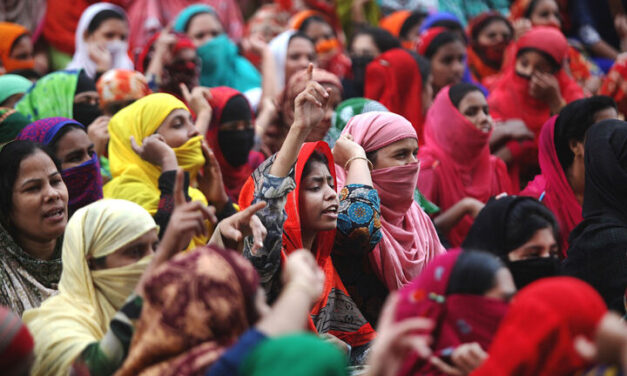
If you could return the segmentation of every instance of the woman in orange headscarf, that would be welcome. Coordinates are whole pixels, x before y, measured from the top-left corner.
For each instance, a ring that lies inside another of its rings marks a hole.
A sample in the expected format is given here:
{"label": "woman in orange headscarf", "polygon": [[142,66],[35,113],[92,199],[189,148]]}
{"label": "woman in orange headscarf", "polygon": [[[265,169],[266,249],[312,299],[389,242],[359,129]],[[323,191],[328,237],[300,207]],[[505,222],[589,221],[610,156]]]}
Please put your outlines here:
{"label": "woman in orange headscarf", "polygon": [[22,26],[14,23],[4,22],[0,22],[0,73],[9,73],[18,70],[34,68],[33,52],[33,48],[29,30]]}

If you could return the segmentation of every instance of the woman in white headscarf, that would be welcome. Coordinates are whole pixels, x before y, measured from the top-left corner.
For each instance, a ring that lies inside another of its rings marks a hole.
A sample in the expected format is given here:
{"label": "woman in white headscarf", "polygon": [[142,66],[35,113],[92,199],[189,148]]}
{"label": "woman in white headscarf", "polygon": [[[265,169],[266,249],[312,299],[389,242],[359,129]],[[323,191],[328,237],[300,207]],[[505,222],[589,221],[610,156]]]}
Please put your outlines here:
{"label": "woman in white headscarf", "polygon": [[79,21],[75,36],[75,52],[72,60],[66,68],[71,69],[84,69],[89,77],[94,78],[110,69],[133,69],[133,64],[128,55],[128,38],[129,28],[126,14],[123,9],[118,6],[107,3],[97,3],[90,6],[83,12]]}

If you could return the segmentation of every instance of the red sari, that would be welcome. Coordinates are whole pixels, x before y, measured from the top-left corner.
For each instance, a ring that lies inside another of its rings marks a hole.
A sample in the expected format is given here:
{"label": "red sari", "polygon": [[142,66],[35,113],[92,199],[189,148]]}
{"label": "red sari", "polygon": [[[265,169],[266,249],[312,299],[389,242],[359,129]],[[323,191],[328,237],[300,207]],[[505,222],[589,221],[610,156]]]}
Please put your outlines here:
{"label": "red sari", "polygon": [[[515,59],[511,59],[504,74],[496,83],[488,99],[491,115],[496,120],[521,119],[527,127],[535,136],[534,142],[520,143],[514,140],[507,143],[514,161],[509,167],[510,177],[515,191],[519,191],[520,177],[520,171],[533,166],[537,165],[537,142],[542,126],[551,116],[551,111],[548,105],[543,101],[532,97],[529,93],[530,81],[518,75],[515,71]],[[524,34],[517,42],[514,47],[515,57],[521,49],[532,49],[544,52],[561,64],[567,56],[568,50],[567,40],[558,29],[551,27],[535,27],[530,31]],[[568,103],[584,97],[583,91],[578,85],[561,67],[555,74],[559,83],[561,95]]]}
{"label": "red sari", "polygon": [[541,174],[536,176],[521,193],[521,195],[530,196],[541,200],[542,203],[553,212],[557,219],[560,227],[561,258],[566,258],[566,253],[569,247],[568,241],[568,237],[571,231],[583,220],[582,213],[582,207],[577,200],[560,163],[555,148],[554,136],[557,117],[556,115],[547,121],[541,132],[539,140],[539,162],[541,170]]}
{"label": "red sari", "polygon": [[[488,142],[490,135],[479,130],[457,110],[449,98],[449,86],[439,91],[427,115],[424,131],[425,135],[425,145],[419,150],[418,155],[422,168],[418,183],[419,190],[427,199],[440,207],[443,212],[465,197],[472,197],[484,203],[492,196],[505,192],[510,194],[512,190],[504,161],[490,154]],[[453,247],[460,247],[474,220],[467,214],[448,234],[448,240]]]}
{"label": "red sari", "polygon": [[401,49],[392,49],[380,55],[367,66],[364,89],[364,97],[378,101],[392,112],[401,115],[411,122],[418,136],[419,143],[422,139],[423,129],[422,90],[422,80],[417,61],[408,51]]}
{"label": "red sari", "polygon": [[[315,256],[318,264],[323,270],[325,274],[325,281],[323,293],[310,312],[309,329],[315,333],[324,325],[325,316],[337,315],[343,309],[338,305],[342,303],[333,301],[338,294],[333,290],[339,290],[342,296],[350,297],[333,264],[331,256],[335,241],[336,229],[318,232],[311,251]],[[295,167],[295,178],[296,188],[287,195],[287,201],[285,207],[287,218],[283,226],[283,244],[281,260],[282,264],[288,255],[297,250],[303,248],[299,208],[299,201],[300,185],[305,165],[313,153],[317,151],[325,155],[328,162],[327,166],[334,180],[334,186],[337,186],[335,167],[332,153],[326,142],[306,142],[301,149]],[[357,330],[353,331],[328,330],[328,332],[350,345],[355,347],[365,345],[375,338],[376,333],[368,321]],[[245,184],[240,195],[239,205],[242,209],[249,207],[254,198],[255,184],[251,177]]]}

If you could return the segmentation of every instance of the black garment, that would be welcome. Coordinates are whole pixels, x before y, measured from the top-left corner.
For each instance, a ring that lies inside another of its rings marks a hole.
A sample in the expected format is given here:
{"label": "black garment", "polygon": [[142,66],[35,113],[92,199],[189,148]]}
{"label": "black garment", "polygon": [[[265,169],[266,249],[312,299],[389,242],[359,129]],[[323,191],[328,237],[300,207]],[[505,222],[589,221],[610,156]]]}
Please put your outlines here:
{"label": "black garment", "polygon": [[563,264],[564,273],[581,279],[592,285],[602,295],[609,308],[625,314],[624,298],[627,287],[627,122],[616,120],[605,120],[594,125],[589,129],[586,137],[584,158],[586,175],[583,209],[583,220],[573,231],[569,239],[570,247],[567,258]]}

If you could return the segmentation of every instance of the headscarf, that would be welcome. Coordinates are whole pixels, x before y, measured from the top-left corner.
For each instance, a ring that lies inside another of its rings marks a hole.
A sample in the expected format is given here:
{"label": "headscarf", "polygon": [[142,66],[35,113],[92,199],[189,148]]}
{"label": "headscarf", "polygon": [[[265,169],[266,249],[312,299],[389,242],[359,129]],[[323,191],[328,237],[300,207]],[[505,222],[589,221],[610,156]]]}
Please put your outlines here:
{"label": "headscarf", "polygon": [[5,144],[15,139],[19,133],[25,126],[29,124],[28,120],[25,116],[13,109],[0,107],[0,148]]}
{"label": "headscarf", "polygon": [[152,256],[146,257],[135,263],[120,267],[91,271],[88,265],[88,258],[101,258],[113,253],[157,227],[151,216],[137,204],[124,200],[100,200],[77,211],[67,225],[62,251],[63,271],[59,285],[59,294],[47,300],[38,308],[24,312],[23,319],[35,337],[35,350],[36,358],[32,375],[57,374],[66,374],[74,361],[89,344],[101,340],[107,331],[110,321],[131,293],[151,260]]}
{"label": "headscarf", "polygon": [[[308,81],[307,70],[303,70],[293,74],[288,83],[279,100],[281,108],[284,125],[288,127],[294,122],[295,101],[296,97],[305,89]],[[338,88],[341,95],[343,87],[339,78],[335,75],[323,69],[315,68],[312,72],[312,79],[322,85],[330,85]]]}
{"label": "headscarf", "polygon": [[614,99],[617,104],[617,109],[623,116],[627,116],[627,59],[617,59],[608,73],[603,80],[603,82],[598,94],[608,96]]}
{"label": "headscarf", "polygon": [[[369,255],[370,262],[376,274],[389,290],[395,290],[403,287],[420,274],[424,267],[438,255],[446,252],[440,242],[436,231],[430,219],[413,199],[420,166],[417,162],[402,166],[372,170],[372,180],[381,200],[381,217],[382,239]],[[371,112],[355,116],[351,119],[342,134],[352,136],[354,141],[363,147],[366,153],[376,151],[397,141],[409,138],[417,140],[415,131],[410,123],[400,115],[387,112]],[[340,187],[344,185],[345,172],[342,167],[336,165]]]}
{"label": "headscarf", "polygon": [[39,120],[44,118],[55,117],[73,118],[73,107],[77,84],[80,71],[74,70],[67,71],[59,71],[48,74],[38,80],[16,105],[15,108],[24,115],[31,121]]}
{"label": "headscarf", "polygon": [[400,33],[403,25],[411,15],[411,11],[404,9],[392,13],[383,18],[379,22],[379,27],[390,32],[393,36],[400,37]]}
{"label": "headscarf", "polygon": [[137,324],[127,359],[116,375],[120,376],[131,375],[179,375],[201,375],[258,319],[254,302],[259,284],[259,278],[253,266],[245,259],[234,251],[205,246],[188,253],[180,254],[157,268],[144,285],[144,300],[141,316]]}
{"label": "headscarf", "polygon": [[277,36],[269,43],[269,47],[273,55],[276,66],[277,89],[284,90],[287,83],[286,81],[285,72],[287,54],[290,38],[297,32],[293,30],[288,30],[283,32]]}
{"label": "headscarf", "polygon": [[[85,162],[78,166],[72,167],[61,171],[62,178],[66,185],[68,190],[68,217],[72,216],[76,210],[93,202],[103,198],[103,181],[100,172],[100,166],[97,155],[94,153],[89,161]],[[17,137],[18,140],[28,140],[37,142],[43,145],[50,145],[55,139],[58,133],[67,126],[77,127],[86,132],[85,127],[77,121],[61,117],[55,117],[42,119],[34,122],[24,128]]]}
{"label": "headscarf", "polygon": [[511,40],[506,40],[494,46],[484,46],[479,43],[478,38],[481,31],[493,22],[504,22],[508,27],[513,39],[513,28],[510,22],[502,15],[498,12],[490,11],[481,14],[470,21],[468,28],[468,33],[470,37],[470,42],[467,51],[467,56],[468,66],[476,79],[483,83],[486,78],[497,75],[500,71],[505,55],[505,51]]}
{"label": "headscarf", "polygon": [[[211,88],[211,97],[209,101],[213,112],[210,125],[206,135],[208,143],[215,155],[220,167],[225,187],[229,196],[233,201],[237,201],[241,188],[252,173],[261,163],[264,159],[261,153],[251,150],[248,156],[248,160],[242,165],[236,167],[230,164],[225,157],[220,144],[219,135],[219,125],[224,122],[223,115],[223,111],[230,100],[238,96],[243,96],[237,90],[226,87]],[[249,147],[252,148],[254,141],[254,130],[251,130],[250,138],[240,140],[244,143],[250,141],[250,145],[237,145],[245,148]],[[237,114],[243,118],[248,118],[251,122],[253,115],[249,103],[248,108],[241,110],[249,112]]]}
{"label": "headscarf", "polygon": [[[472,197],[485,203],[491,196],[506,192],[511,193],[511,185],[505,165],[499,158],[490,154],[489,145],[490,134],[481,131],[460,113],[450,100],[449,93],[450,87],[444,87],[438,94],[428,112],[424,129],[425,145],[419,150],[418,158],[422,163],[422,173],[418,183],[419,190],[431,201],[445,211],[465,197]],[[464,238],[473,221],[471,217],[467,215],[449,232],[448,239],[453,246],[459,246]]]}
{"label": "headscarf", "polygon": [[348,376],[346,356],[335,346],[314,335],[302,333],[303,334],[291,334],[266,340],[257,346],[245,359],[238,373],[243,376],[258,376],[288,374],[294,376],[314,376],[318,375],[333,376]]}
{"label": "headscarf", "polygon": [[[244,39],[254,35],[260,35],[265,41],[270,41],[287,29],[290,17],[290,13],[282,8],[276,3],[267,3],[256,9],[247,22],[244,32]],[[259,69],[261,64],[261,56],[255,52],[251,51],[244,51],[244,55],[255,67]]]}
{"label": "headscarf", "polygon": [[422,79],[417,61],[408,51],[401,49],[391,49],[381,54],[367,66],[364,87],[364,97],[378,101],[392,112],[396,113],[406,118],[413,126],[418,136],[418,140],[422,140],[423,125],[422,100],[421,94],[422,90]]}
{"label": "headscarf", "polygon": [[607,309],[599,294],[587,284],[577,279],[566,277],[554,277],[540,280],[521,290],[513,299],[508,312],[502,322],[489,350],[489,357],[470,375],[475,376],[489,375],[494,376],[516,375],[525,376],[552,376],[571,375],[590,366],[575,350],[574,341],[580,335],[593,342],[597,326]]}
{"label": "headscarf", "polygon": [[[491,115],[497,120],[522,119],[529,130],[535,134],[537,141],[542,125],[551,117],[549,105],[529,95],[529,81],[517,75],[515,71],[515,60],[510,62],[509,66],[504,67],[505,73],[495,84],[494,88],[488,99]],[[561,93],[567,103],[577,99],[583,98],[583,91],[577,84],[561,67],[563,62],[566,57],[568,48],[567,40],[559,30],[551,27],[538,26],[523,35],[515,44],[515,55],[526,49],[534,49],[545,53],[552,57],[560,66],[559,70],[554,74],[559,83]]]}
{"label": "headscarf", "polygon": [[0,76],[0,103],[4,102],[10,97],[16,94],[22,94],[26,92],[33,84],[31,81],[21,76],[13,74],[5,74]]}
{"label": "headscarf", "polygon": [[113,69],[108,71],[100,77],[96,84],[100,100],[100,107],[103,108],[111,102],[126,101],[134,101],[152,93],[143,74],[133,70],[117,69]]}
{"label": "headscarf", "polygon": [[325,140],[329,145],[332,148],[349,121],[353,116],[374,111],[383,112],[388,112],[387,108],[377,101],[361,97],[355,97],[343,101],[337,106],[331,119],[332,123]]}
{"label": "headscarf", "polygon": [[38,307],[43,301],[57,293],[57,287],[62,271],[61,256],[61,240],[57,240],[53,256],[50,260],[45,260],[34,257],[24,251],[16,242],[6,229],[0,223],[0,305],[8,306],[20,316],[24,310]]}
{"label": "headscarf", "polygon": [[[161,173],[160,168],[144,160],[132,150],[129,137],[133,136],[139,145],[143,142],[143,139],[155,133],[168,115],[175,109],[187,109],[185,105],[170,94],[157,93],[148,95],[119,111],[111,120],[108,128],[110,136],[109,151],[110,170],[113,179],[104,186],[104,197],[124,199],[137,203],[154,216],[157,211],[161,193],[158,187],[158,180]],[[177,157],[179,167],[190,173],[190,177],[192,184],[196,181],[197,174],[205,162],[201,147],[203,135],[200,135],[189,140],[183,145],[173,149]],[[200,201],[207,205],[206,197],[197,189],[190,186],[187,193],[192,200]],[[195,237],[189,247],[206,243],[206,237]]]}
{"label": "headscarf", "polygon": [[[397,322],[418,317],[424,317],[432,320],[434,325],[426,334],[434,337],[430,347],[437,356],[464,343],[478,342],[484,350],[488,348],[507,310],[508,304],[502,300],[486,297],[477,292],[478,288],[467,288],[467,292],[451,292],[451,283],[455,275],[465,272],[478,272],[469,265],[460,272],[462,258],[468,257],[469,253],[463,253],[456,249],[441,255],[425,268],[423,272],[400,292],[395,313]],[[416,353],[410,353],[406,358],[398,375],[441,375],[436,369]],[[484,274],[492,274],[494,263],[488,269]],[[490,280],[484,282],[493,283],[494,274]]]}
{"label": "headscarf", "polygon": [[0,367],[9,374],[16,375],[27,373],[29,364],[32,356],[34,345],[33,337],[18,315],[13,313],[8,307],[0,306]]}
{"label": "headscarf", "polygon": [[208,5],[200,3],[190,5],[180,11],[176,17],[174,21],[173,28],[174,31],[183,33],[185,32],[189,22],[193,17],[200,14],[207,13],[215,16],[220,21],[214,8]]}
{"label": "headscarf", "polygon": [[553,116],[544,124],[539,137],[539,161],[541,172],[520,194],[542,199],[542,203],[554,213],[560,226],[561,257],[565,259],[568,246],[568,237],[571,231],[583,220],[581,207],[567,179],[563,168],[558,158],[555,146],[555,127],[558,116]]}
{"label": "headscarf", "polygon": [[[113,4],[103,2],[90,5],[81,15],[75,34],[75,50],[73,58],[66,69],[84,69],[86,73],[89,77],[94,78],[96,74],[96,65],[89,56],[88,44],[85,40],[85,34],[91,22],[97,15],[103,11],[108,10],[116,12],[126,20],[126,14],[122,8]],[[128,42],[117,41],[113,43],[108,43],[106,47],[111,55],[111,69],[133,69],[133,64],[128,55]]]}
{"label": "headscarf", "polygon": [[[323,270],[325,274],[325,283],[322,295],[314,305],[310,313],[309,329],[315,332],[328,332],[354,347],[369,343],[375,336],[374,330],[361,313],[356,309],[349,312],[336,306],[341,300],[350,300],[349,306],[355,307],[337,271],[333,265],[331,254],[335,241],[336,229],[318,232],[311,251],[315,255],[317,263]],[[295,177],[296,188],[288,194],[285,208],[287,219],[283,226],[282,264],[288,255],[297,250],[303,248],[299,208],[299,197],[304,168],[311,155],[315,152],[321,153],[327,158],[329,171],[335,182],[336,172],[332,152],[325,142],[306,142],[301,149],[295,167]],[[255,173],[245,184],[240,195],[239,203],[241,208],[246,208],[253,202],[255,186],[259,186],[263,177]]]}
{"label": "headscarf", "polygon": [[10,57],[12,48],[15,42],[21,37],[25,35],[30,35],[29,30],[19,24],[7,22],[0,22],[0,61],[7,72],[23,69],[32,69],[34,66],[34,59],[24,60],[19,60]]}

